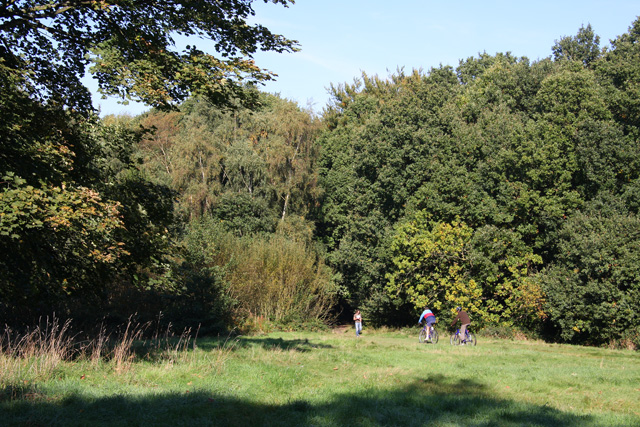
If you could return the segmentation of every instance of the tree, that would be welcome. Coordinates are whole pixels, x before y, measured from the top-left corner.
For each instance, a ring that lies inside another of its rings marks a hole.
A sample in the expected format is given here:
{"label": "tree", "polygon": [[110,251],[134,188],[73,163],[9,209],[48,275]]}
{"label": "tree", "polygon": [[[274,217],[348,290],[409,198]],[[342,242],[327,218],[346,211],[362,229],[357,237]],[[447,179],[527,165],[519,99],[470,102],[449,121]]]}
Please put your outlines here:
{"label": "tree", "polygon": [[60,109],[42,105],[32,100],[15,85],[7,84],[0,88],[1,117],[2,129],[0,140],[0,248],[3,253],[0,278],[0,317],[17,308],[20,314],[55,307],[64,310],[67,298],[80,295],[93,296],[102,292],[102,285],[117,273],[121,258],[129,254],[121,238],[126,226],[122,214],[123,205],[114,198],[106,197],[103,190],[116,182],[112,167],[116,163],[126,163],[116,168],[120,170],[130,167],[130,162],[119,152],[123,145],[129,145],[131,141],[120,135],[113,135],[108,142],[101,139],[101,124],[91,121],[73,121],[71,114]]}
{"label": "tree", "polygon": [[272,232],[280,224],[306,217],[317,194],[315,165],[318,157],[318,145],[314,142],[321,122],[292,102],[266,93],[257,93],[261,107],[251,110],[238,106],[232,111],[223,111],[217,106],[201,98],[193,98],[184,104],[179,116],[155,111],[146,114],[142,123],[154,126],[155,131],[144,139],[140,149],[146,161],[145,169],[173,187],[180,195],[180,208],[191,218],[214,214],[237,233]]}
{"label": "tree", "polygon": [[600,37],[595,34],[589,23],[586,27],[582,26],[575,37],[562,37],[552,48],[553,53],[556,60],[562,59],[581,62],[586,68],[591,68],[593,63],[599,58],[602,52],[599,47]]}
{"label": "tree", "polygon": [[596,73],[602,82],[608,93],[606,99],[616,121],[622,123],[625,127],[625,133],[637,139],[640,134],[640,17],[633,22],[628,32],[612,40],[612,49],[604,54],[601,61],[596,64]]}
{"label": "tree", "polygon": [[481,313],[481,286],[470,275],[469,249],[473,230],[462,222],[438,223],[429,221],[429,216],[424,210],[407,221],[399,223],[392,238],[391,251],[395,268],[386,276],[389,280],[385,290],[396,299],[408,298],[417,312],[427,305],[437,310],[451,309],[462,304],[468,310],[475,313]]}
{"label": "tree", "polygon": [[[85,112],[91,108],[90,94],[80,81],[89,63],[98,80],[100,91],[106,95],[118,95],[125,99],[138,99],[150,105],[167,108],[176,106],[193,93],[204,95],[218,104],[228,105],[231,98],[248,98],[240,82],[253,83],[271,79],[273,74],[256,66],[250,55],[259,50],[283,52],[296,50],[296,42],[273,33],[260,24],[247,24],[248,18],[254,15],[250,0],[173,1],[169,2],[123,0],[70,0],[58,1],[19,0],[0,3],[0,65],[25,76],[37,91],[42,101],[65,105]],[[190,44],[178,52],[178,37],[189,37],[187,44],[194,38],[213,42],[214,56]],[[286,7],[292,0],[269,0]]]}
{"label": "tree", "polygon": [[561,231],[558,242],[558,256],[541,277],[544,289],[548,296],[546,307],[554,330],[563,340],[580,343],[605,344],[623,338],[631,339],[637,346],[639,340],[640,318],[637,313],[637,303],[640,297],[640,221],[637,216],[619,212],[610,207],[594,203],[568,220]]}
{"label": "tree", "polygon": [[518,239],[518,234],[487,225],[476,231],[463,222],[455,220],[450,223],[431,221],[427,212],[419,211],[397,224],[391,239],[390,248],[393,264],[387,275],[388,282],[384,290],[399,305],[407,300],[417,312],[427,305],[443,312],[457,306],[464,306],[467,310],[476,314],[479,324],[499,324],[529,326],[544,315],[542,311],[543,295],[539,285],[532,278],[533,265],[538,264],[542,261]]}
{"label": "tree", "polygon": [[325,194],[319,208],[319,234],[329,250],[328,262],[339,274],[343,301],[361,308],[370,301],[369,313],[375,310],[378,318],[383,318],[379,304],[388,304],[384,291],[385,269],[388,262],[386,240],[394,222],[403,216],[408,201],[430,173],[440,144],[447,140],[446,131],[441,119],[441,110],[456,93],[458,82],[455,74],[449,66],[430,70],[428,75],[416,69],[408,75],[401,71],[385,80],[376,76],[370,77],[365,74],[352,85],[334,87],[334,104],[326,113],[328,129],[320,138],[321,152],[319,179]]}

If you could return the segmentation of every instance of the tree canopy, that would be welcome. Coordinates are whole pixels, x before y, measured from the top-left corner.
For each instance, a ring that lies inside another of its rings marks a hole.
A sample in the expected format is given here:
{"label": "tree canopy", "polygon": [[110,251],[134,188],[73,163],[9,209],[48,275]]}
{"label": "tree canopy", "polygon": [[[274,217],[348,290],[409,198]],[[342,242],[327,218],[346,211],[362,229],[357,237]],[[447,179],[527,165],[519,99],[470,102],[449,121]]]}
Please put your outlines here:
{"label": "tree canopy", "polygon": [[[249,24],[247,19],[253,16],[252,1],[242,0],[202,1],[172,1],[168,2],[123,0],[109,1],[78,0],[48,1],[18,0],[1,2],[0,7],[0,65],[22,74],[37,89],[42,101],[59,103],[78,110],[85,110],[91,106],[90,95],[80,81],[89,64],[103,94],[139,100],[156,107],[175,107],[192,94],[202,94],[222,105],[237,97],[243,98],[243,83],[254,83],[271,79],[273,74],[257,66],[250,56],[260,49],[281,52],[296,50],[296,42],[273,33],[260,24]],[[292,0],[269,0],[287,6]],[[207,49],[198,46],[206,43]]]}
{"label": "tree canopy", "polygon": [[[508,53],[483,54],[429,70],[398,71],[386,78],[364,74],[351,84],[334,84],[332,101],[320,117],[277,95],[261,93],[254,84],[274,76],[253,63],[251,55],[259,50],[295,51],[298,43],[252,23],[252,0],[188,2],[124,1],[17,1],[0,3],[0,301],[0,316],[22,315],[33,318],[49,310],[92,321],[103,314],[118,319],[136,312],[147,320],[161,314],[188,327],[204,322],[210,332],[229,326],[262,330],[265,321],[284,326],[324,320],[359,307],[372,324],[408,325],[426,305],[446,320],[460,304],[470,313],[476,326],[517,329],[558,341],[594,344],[640,343],[640,318],[634,310],[640,293],[640,120],[640,19],[605,48],[589,24],[555,42],[549,57],[534,61]],[[157,106],[141,116],[97,118],[80,78],[90,69],[98,79],[101,91]],[[293,1],[272,0],[285,8]]]}
{"label": "tree canopy", "polygon": [[[638,288],[633,260],[638,254],[633,241],[639,206],[636,200],[640,154],[638,143],[637,99],[638,53],[637,33],[640,20],[636,20],[627,33],[613,40],[610,49],[599,49],[599,38],[590,26],[580,28],[576,37],[562,37],[553,48],[553,56],[534,62],[505,53],[461,60],[457,68],[443,67],[409,73],[401,70],[387,79],[364,74],[357,82],[333,87],[334,102],[323,115],[329,128],[319,138],[322,149],[319,182],[324,191],[319,214],[318,234],[328,248],[327,261],[336,270],[344,303],[362,308],[368,317],[386,323],[406,323],[426,305],[443,311],[446,318],[456,305],[463,305],[480,325],[511,325],[545,332],[556,338],[576,342],[601,343],[626,337],[637,341],[638,317],[626,310],[626,302],[635,299]],[[590,320],[592,312],[622,327],[609,328]]]}

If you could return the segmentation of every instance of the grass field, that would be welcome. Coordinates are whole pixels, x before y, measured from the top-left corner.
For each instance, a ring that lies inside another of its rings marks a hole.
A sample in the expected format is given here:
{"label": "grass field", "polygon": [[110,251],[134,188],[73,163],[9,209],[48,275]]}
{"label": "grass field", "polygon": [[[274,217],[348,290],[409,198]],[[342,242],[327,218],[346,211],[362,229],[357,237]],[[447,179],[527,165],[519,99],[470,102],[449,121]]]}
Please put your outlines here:
{"label": "grass field", "polygon": [[416,331],[368,331],[358,340],[353,335],[353,330],[316,333],[281,333],[233,338],[200,338],[193,344],[153,350],[139,348],[136,356],[108,360],[82,357],[72,361],[45,361],[43,356],[22,357],[3,354],[2,366],[5,370],[0,391],[0,425],[14,426],[145,426],[149,425],[336,426],[428,425],[433,426],[640,426],[640,358],[637,352],[550,344],[531,341],[511,341],[479,337],[478,346],[451,347],[446,336],[436,345],[417,343]]}

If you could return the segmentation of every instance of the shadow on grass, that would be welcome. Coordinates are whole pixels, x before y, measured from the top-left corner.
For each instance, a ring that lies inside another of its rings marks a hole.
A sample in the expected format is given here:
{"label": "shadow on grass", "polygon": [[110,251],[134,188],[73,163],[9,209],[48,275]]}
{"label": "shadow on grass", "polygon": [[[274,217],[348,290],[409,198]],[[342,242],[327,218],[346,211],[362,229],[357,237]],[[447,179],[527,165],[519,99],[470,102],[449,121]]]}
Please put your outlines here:
{"label": "shadow on grass", "polygon": [[314,342],[307,339],[295,339],[242,337],[234,338],[207,338],[202,340],[198,340],[197,345],[199,349],[208,350],[218,349],[223,347],[231,349],[254,347],[261,347],[268,350],[275,350],[275,349],[287,351],[308,352],[317,349],[328,349],[334,347],[330,345]]}
{"label": "shadow on grass", "polygon": [[208,351],[215,350],[223,350],[234,351],[241,348],[260,347],[269,350],[277,350],[303,352],[307,352],[317,349],[324,349],[333,348],[333,346],[314,342],[307,339],[258,338],[238,336],[240,337],[208,337],[195,340],[176,337],[168,339],[156,340],[139,340],[134,342],[131,347],[131,350],[135,356],[136,360],[158,360],[173,356],[175,352],[183,352],[192,349],[194,345],[202,350]]}
{"label": "shadow on grass", "polygon": [[374,386],[355,389],[350,393],[333,395],[321,401],[297,399],[284,395],[261,396],[269,401],[282,403],[264,403],[198,390],[185,390],[180,392],[151,394],[144,396],[119,395],[108,397],[92,397],[92,393],[82,394],[71,394],[58,398],[43,396],[38,398],[0,402],[0,412],[3,416],[2,425],[13,426],[144,426],[149,425],[248,426],[290,426],[313,425],[337,426],[348,425],[364,426],[419,425],[509,426],[600,426],[633,425],[638,419],[620,416],[613,420],[605,415],[575,415],[544,406],[492,397],[485,386],[472,380],[453,382],[441,375],[417,379],[403,389],[381,390]]}

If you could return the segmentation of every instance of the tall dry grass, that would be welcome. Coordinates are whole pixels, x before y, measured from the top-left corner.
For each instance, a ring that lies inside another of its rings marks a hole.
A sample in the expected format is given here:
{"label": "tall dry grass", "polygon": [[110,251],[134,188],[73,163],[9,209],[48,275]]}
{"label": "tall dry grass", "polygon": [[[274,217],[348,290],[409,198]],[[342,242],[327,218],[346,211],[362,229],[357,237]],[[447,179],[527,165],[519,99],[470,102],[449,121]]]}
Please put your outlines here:
{"label": "tall dry grass", "polygon": [[57,318],[47,319],[43,323],[21,334],[6,325],[0,337],[0,396],[8,393],[12,395],[30,389],[31,385],[37,381],[48,379],[55,371],[61,362],[70,358],[76,351],[74,344],[74,337],[69,334],[71,323],[67,321],[61,324]]}
{"label": "tall dry grass", "polygon": [[115,367],[115,372],[122,372],[129,369],[135,357],[135,353],[133,350],[133,344],[142,338],[149,324],[142,325],[134,323],[129,320],[125,327],[124,331],[117,341],[115,341],[111,352],[111,360]]}
{"label": "tall dry grass", "polygon": [[152,333],[152,323],[136,323],[130,318],[126,324],[110,332],[102,325],[94,338],[80,340],[79,334],[71,335],[71,320],[63,322],[54,317],[45,319],[43,323],[30,330],[19,332],[6,325],[0,336],[0,399],[18,397],[33,391],[35,384],[52,378],[61,363],[84,360],[95,366],[107,363],[116,374],[128,371],[137,359],[148,359],[166,361],[172,364],[177,361],[184,362],[191,356],[189,350],[192,345],[195,349],[197,334],[193,336],[191,329],[186,329],[181,334],[175,335],[170,324],[161,332],[158,327]]}
{"label": "tall dry grass", "polygon": [[171,322],[163,331],[156,329],[155,333],[148,339],[143,340],[140,344],[145,353],[144,357],[148,359],[159,360],[165,361],[171,364],[178,362],[184,363],[189,362],[194,354],[188,350],[197,348],[196,344],[199,328],[194,334],[191,328],[186,328],[178,335],[173,331]]}
{"label": "tall dry grass", "polygon": [[154,361],[185,362],[190,357],[189,349],[196,347],[198,329],[194,335],[191,328],[184,329],[180,334],[176,334],[170,322],[163,331],[158,327],[159,323],[152,322],[140,323],[135,322],[130,318],[127,323],[110,334],[102,326],[96,338],[89,342],[83,354],[89,357],[93,364],[107,362],[112,364],[116,372],[122,372],[127,371],[135,360],[142,359]]}

